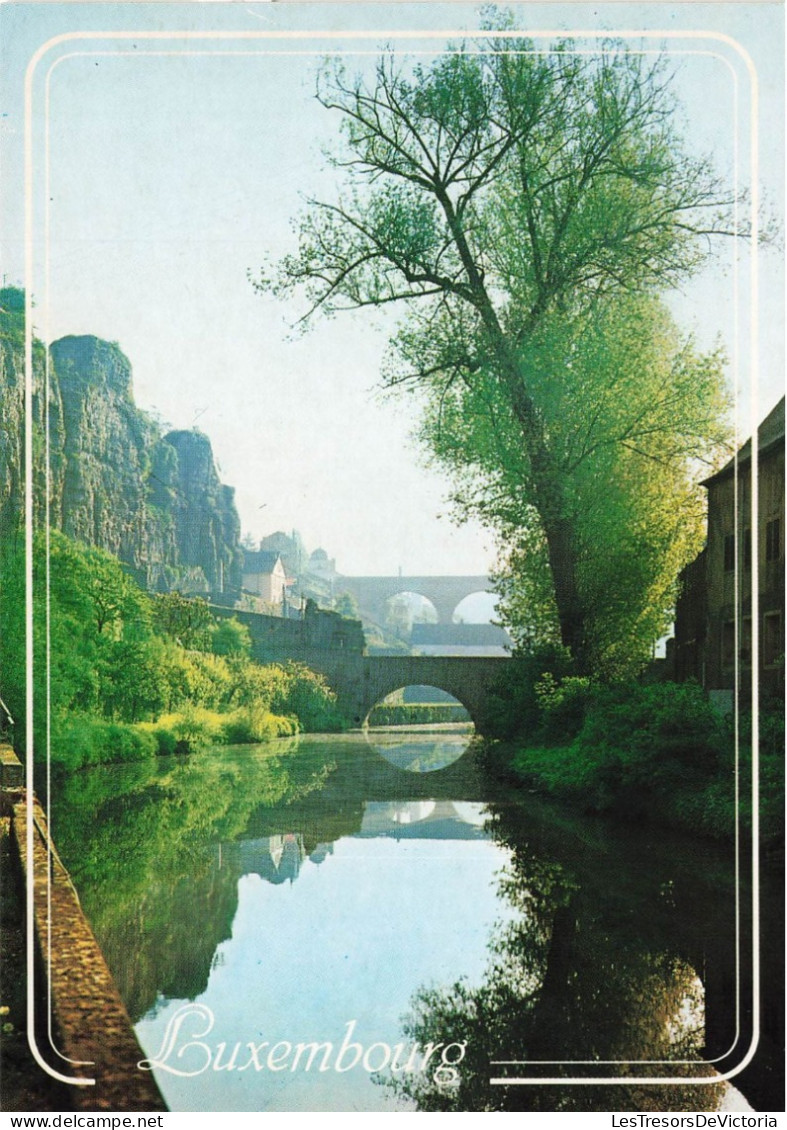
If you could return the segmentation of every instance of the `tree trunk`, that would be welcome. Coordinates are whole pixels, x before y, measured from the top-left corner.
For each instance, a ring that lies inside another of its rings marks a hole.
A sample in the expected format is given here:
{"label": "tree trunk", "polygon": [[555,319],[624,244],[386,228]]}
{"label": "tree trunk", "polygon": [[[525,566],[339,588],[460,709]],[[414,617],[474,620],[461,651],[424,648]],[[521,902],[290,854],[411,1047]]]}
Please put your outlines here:
{"label": "tree trunk", "polygon": [[493,354],[497,357],[499,374],[522,432],[530,463],[535,506],[540,516],[547,543],[549,564],[552,572],[562,643],[570,651],[580,674],[585,673],[587,663],[586,618],[577,583],[577,544],[573,523],[566,513],[561,472],[551,454],[542,419],[527,391],[527,383],[515,347],[505,334],[448,196],[444,192],[440,199],[460,253],[474,297],[474,304],[483,322]]}
{"label": "tree trunk", "polygon": [[573,526],[570,520],[564,516],[555,518],[547,517],[541,512],[542,522],[547,543],[548,558],[553,579],[562,644],[570,651],[580,675],[586,673],[587,658],[586,619],[577,585],[576,570],[576,549]]}
{"label": "tree trunk", "polygon": [[547,545],[548,560],[552,576],[562,644],[569,650],[580,674],[585,674],[588,661],[586,613],[579,590],[577,577],[578,549],[574,523],[566,511],[562,476],[549,449],[542,422],[526,390],[517,366],[509,366],[506,380],[515,415],[520,425],[531,468],[534,506],[540,517]]}

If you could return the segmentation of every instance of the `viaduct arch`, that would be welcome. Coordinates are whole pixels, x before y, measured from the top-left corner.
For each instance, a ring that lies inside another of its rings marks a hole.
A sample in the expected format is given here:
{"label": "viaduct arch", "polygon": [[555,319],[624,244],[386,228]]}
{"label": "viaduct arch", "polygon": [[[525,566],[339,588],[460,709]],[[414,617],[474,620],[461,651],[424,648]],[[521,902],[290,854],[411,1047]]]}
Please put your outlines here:
{"label": "viaduct arch", "polygon": [[332,586],[335,593],[348,592],[354,597],[361,612],[376,623],[381,624],[385,622],[387,601],[398,594],[406,592],[415,593],[429,599],[437,611],[439,624],[451,624],[454,610],[465,597],[477,592],[494,592],[489,576],[360,576],[356,577],[337,575]]}

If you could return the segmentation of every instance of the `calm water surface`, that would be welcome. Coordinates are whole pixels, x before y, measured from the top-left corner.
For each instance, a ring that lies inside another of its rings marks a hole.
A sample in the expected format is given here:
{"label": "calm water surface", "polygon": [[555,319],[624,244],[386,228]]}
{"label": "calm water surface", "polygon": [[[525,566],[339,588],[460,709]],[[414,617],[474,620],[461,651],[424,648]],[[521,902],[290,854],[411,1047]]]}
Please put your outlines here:
{"label": "calm water surface", "polygon": [[[722,1083],[690,1084],[746,1033],[746,991],[737,1014],[732,853],[687,845],[663,834],[568,818],[487,778],[471,754],[449,764],[467,738],[460,734],[384,734],[298,739],[77,774],[58,788],[53,809],[54,833],[166,1100],[173,1110],[244,1111],[446,1109],[633,1109],[713,1110],[729,1100]],[[607,1076],[620,1073],[688,1078],[670,1087],[644,1089],[587,1085],[495,1086],[489,1078]]]}

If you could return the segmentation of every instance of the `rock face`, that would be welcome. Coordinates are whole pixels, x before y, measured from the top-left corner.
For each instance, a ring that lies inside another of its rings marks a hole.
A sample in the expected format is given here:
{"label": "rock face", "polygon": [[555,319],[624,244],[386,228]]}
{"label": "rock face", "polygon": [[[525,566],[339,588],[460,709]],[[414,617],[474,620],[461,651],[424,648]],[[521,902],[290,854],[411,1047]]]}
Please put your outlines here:
{"label": "rock face", "polygon": [[[139,582],[151,589],[202,592],[240,588],[241,573],[240,525],[233,499],[234,491],[218,481],[209,438],[197,432],[172,432],[163,437],[156,423],[133,403],[131,365],[118,346],[92,336],[66,337],[52,344],[48,360],[42,343],[34,343],[32,420],[33,424],[34,513],[37,526],[48,522],[76,540],[106,549],[130,566]],[[24,313],[22,292],[8,287],[0,292],[0,396],[3,406],[3,424],[0,433],[0,535],[5,539],[20,535],[24,510]]]}
{"label": "rock face", "polygon": [[240,523],[234,503],[234,489],[220,483],[215,467],[210,441],[205,435],[194,431],[173,431],[164,436],[153,452],[151,505],[169,518],[181,568],[204,574],[210,589],[215,591],[240,590],[243,552],[239,549]]}

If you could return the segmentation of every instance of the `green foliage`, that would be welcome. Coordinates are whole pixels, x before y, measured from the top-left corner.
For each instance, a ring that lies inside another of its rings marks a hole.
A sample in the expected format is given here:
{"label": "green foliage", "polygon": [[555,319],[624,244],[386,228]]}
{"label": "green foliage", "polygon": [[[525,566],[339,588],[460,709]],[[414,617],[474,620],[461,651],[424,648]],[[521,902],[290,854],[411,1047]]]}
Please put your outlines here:
{"label": "green foliage", "polygon": [[569,652],[558,643],[544,643],[527,650],[514,651],[510,662],[488,695],[482,731],[492,738],[510,739],[516,736],[533,737],[540,732],[543,719],[543,707],[536,689],[548,674],[558,683],[573,673],[574,665]]}
{"label": "green foliage", "polygon": [[[516,773],[535,786],[560,799],[570,801],[589,811],[612,812],[628,818],[654,818],[688,824],[718,836],[731,835],[734,825],[734,771],[730,735],[697,684],[623,684],[589,687],[584,680],[565,679],[561,686],[549,677],[542,679],[538,687],[545,715],[533,741],[517,752],[512,762]],[[549,738],[565,741],[561,746],[547,745]],[[561,713],[568,709],[568,722]]]}
{"label": "green foliage", "polygon": [[213,631],[211,639],[211,649],[214,654],[225,656],[250,656],[252,643],[249,629],[235,617],[228,619],[222,619]]}
{"label": "green foliage", "polygon": [[187,648],[208,648],[214,621],[207,603],[204,599],[197,597],[185,597],[179,591],[155,595],[153,606],[153,620],[157,630]]}
{"label": "green foliage", "polygon": [[159,750],[155,736],[136,727],[121,723],[113,723],[88,716],[74,716],[58,720],[51,747],[51,760],[53,765],[71,771],[88,766],[109,762],[126,762],[143,761],[153,757]]}
{"label": "green foliage", "polygon": [[0,695],[6,703],[16,724],[16,741],[20,742],[23,729],[22,722],[25,716],[25,630],[24,619],[25,597],[24,558],[22,549],[12,550],[0,545]]}
{"label": "green foliage", "polygon": [[16,313],[24,313],[25,307],[25,293],[23,289],[15,287],[9,286],[0,288],[0,306],[5,312]]}
{"label": "green foliage", "polygon": [[[25,340],[25,291],[12,287],[0,288],[0,339],[8,342],[13,349],[23,350]],[[34,351],[36,360],[40,360],[40,343],[34,342]]]}
{"label": "green foliage", "polygon": [[165,709],[171,696],[167,679],[168,667],[161,662],[166,652],[165,646],[155,638],[144,640],[112,640],[102,649],[98,662],[100,682],[99,696],[101,709],[107,716],[133,722],[151,716]]}
{"label": "green foliage", "polygon": [[593,691],[591,683],[587,677],[577,676],[567,676],[558,683],[551,671],[547,671],[536,684],[534,690],[541,713],[541,732],[546,742],[557,742],[572,738],[578,734],[583,725],[588,704],[592,701]]}
{"label": "green foliage", "polygon": [[[101,550],[80,545],[53,531],[49,537],[49,563],[45,538],[37,537],[34,548],[34,739],[37,760],[46,756],[48,727],[45,706],[49,692],[52,760],[74,768],[103,760],[122,761],[195,749],[211,742],[261,741],[306,730],[343,728],[333,695],[323,678],[299,664],[261,667],[249,660],[249,631],[233,617],[214,627],[207,603],[173,594],[152,599],[134,584],[117,560]],[[0,561],[0,690],[15,719],[19,748],[25,736],[26,680],[24,615],[25,583],[23,550],[19,547],[6,552]],[[185,649],[180,636],[214,650]],[[47,629],[50,680],[47,686]]]}
{"label": "green foliage", "polygon": [[222,724],[222,740],[229,744],[257,743],[275,738],[295,736],[299,731],[298,719],[294,716],[284,716],[272,714],[257,704],[241,708],[226,717]]}
{"label": "green foliage", "polygon": [[[703,545],[704,492],[698,484],[726,440],[723,365],[720,355],[699,356],[691,343],[680,338],[665,308],[652,295],[601,299],[588,315],[557,314],[529,342],[526,360],[529,387],[547,429],[555,474],[560,479],[561,513],[577,555],[572,574],[584,625],[583,666],[610,679],[636,673],[650,657],[653,641],[666,631],[674,605],[677,574]],[[501,611],[519,645],[561,638],[560,609],[554,590],[554,551],[533,489],[531,461],[523,453],[521,432],[501,393],[493,368],[478,373],[472,386],[454,381],[448,389],[435,385],[427,392],[421,436],[438,462],[455,476],[457,514],[477,516],[498,532],[504,548],[497,581],[502,596]]]}
{"label": "green foliage", "polygon": [[296,662],[288,662],[282,669],[285,678],[270,702],[270,709],[277,714],[295,713],[304,732],[334,732],[343,730],[343,722],[336,706],[336,698],[323,676]]}

